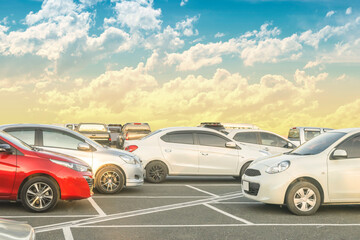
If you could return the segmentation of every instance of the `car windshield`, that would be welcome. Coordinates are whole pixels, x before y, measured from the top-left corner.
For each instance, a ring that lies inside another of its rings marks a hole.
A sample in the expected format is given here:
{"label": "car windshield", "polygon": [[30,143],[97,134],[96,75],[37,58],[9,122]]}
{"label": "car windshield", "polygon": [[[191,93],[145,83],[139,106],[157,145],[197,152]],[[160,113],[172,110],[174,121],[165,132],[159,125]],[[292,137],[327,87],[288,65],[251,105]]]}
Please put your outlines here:
{"label": "car windshield", "polygon": [[24,142],[15,137],[14,137],[7,133],[3,132],[2,133],[1,131],[0,136],[4,138],[10,142],[23,149],[28,150],[36,150],[36,149],[30,146]]}
{"label": "car windshield", "polygon": [[100,131],[102,132],[107,131],[106,127],[104,125],[100,124],[81,124],[79,127],[79,131]]}
{"label": "car windshield", "polygon": [[144,140],[148,138],[161,132],[162,130],[161,129],[156,131],[155,131],[148,135],[142,138],[141,140]]}
{"label": "car windshield", "polygon": [[320,135],[310,140],[294,150],[287,154],[294,155],[314,155],[320,153],[326,149],[332,144],[345,135],[347,133],[337,132],[329,132]]}

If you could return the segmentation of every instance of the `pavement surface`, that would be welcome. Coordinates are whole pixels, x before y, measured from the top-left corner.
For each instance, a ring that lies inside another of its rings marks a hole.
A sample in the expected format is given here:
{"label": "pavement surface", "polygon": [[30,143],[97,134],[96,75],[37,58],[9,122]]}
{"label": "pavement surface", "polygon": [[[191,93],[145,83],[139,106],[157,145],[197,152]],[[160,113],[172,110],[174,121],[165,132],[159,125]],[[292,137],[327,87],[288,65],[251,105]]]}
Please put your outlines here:
{"label": "pavement surface", "polygon": [[104,195],[96,192],[92,198],[72,202],[60,201],[54,209],[45,213],[31,213],[26,211],[20,203],[0,202],[0,218],[10,219],[27,222],[35,228],[37,240],[131,239],[239,239],[360,239],[360,205],[328,206],[322,206],[315,215],[304,217],[294,216],[284,207],[263,204],[244,198],[238,181],[230,177],[169,177],[165,183],[159,184],[146,183],[141,187],[124,189],[120,193],[113,195]]}

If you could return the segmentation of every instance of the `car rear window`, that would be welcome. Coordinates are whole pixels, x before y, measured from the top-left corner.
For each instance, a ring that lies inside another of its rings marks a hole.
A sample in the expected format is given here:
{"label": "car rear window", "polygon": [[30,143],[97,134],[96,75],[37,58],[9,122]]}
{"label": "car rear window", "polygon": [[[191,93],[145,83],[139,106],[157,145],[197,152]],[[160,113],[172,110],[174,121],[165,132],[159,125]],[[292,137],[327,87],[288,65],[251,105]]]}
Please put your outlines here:
{"label": "car rear window", "polygon": [[305,140],[307,141],[321,134],[320,130],[306,130],[304,131],[305,135]]}

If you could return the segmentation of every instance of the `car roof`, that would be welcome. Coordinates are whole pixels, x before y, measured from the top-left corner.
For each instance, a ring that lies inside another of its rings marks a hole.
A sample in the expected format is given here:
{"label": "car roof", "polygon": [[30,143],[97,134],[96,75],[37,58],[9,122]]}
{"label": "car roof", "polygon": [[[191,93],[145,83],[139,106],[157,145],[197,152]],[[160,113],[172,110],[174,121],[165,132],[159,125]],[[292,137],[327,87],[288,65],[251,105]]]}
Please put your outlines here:
{"label": "car roof", "polygon": [[231,136],[237,134],[235,133],[244,132],[261,132],[273,134],[282,138],[285,139],[284,137],[276,133],[270,131],[259,129],[232,129],[227,132],[229,132],[228,136]]}
{"label": "car roof", "polygon": [[216,130],[210,128],[200,127],[170,127],[161,129],[163,131],[185,131],[183,130],[190,131],[190,130],[197,131],[201,131],[208,132],[219,133],[225,136],[224,134]]}

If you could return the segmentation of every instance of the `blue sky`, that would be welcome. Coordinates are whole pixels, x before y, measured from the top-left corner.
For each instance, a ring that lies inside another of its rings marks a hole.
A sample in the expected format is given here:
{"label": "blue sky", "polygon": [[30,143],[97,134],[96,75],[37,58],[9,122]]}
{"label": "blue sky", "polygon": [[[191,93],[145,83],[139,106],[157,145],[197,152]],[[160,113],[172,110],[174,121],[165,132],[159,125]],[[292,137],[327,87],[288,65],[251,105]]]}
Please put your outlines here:
{"label": "blue sky", "polygon": [[[122,121],[149,121],[157,127],[173,125],[194,125],[205,120],[235,122],[248,122],[281,132],[293,125],[320,125],[327,124],[336,127],[360,124],[356,121],[342,122],[344,113],[360,111],[356,104],[360,102],[357,92],[360,86],[360,22],[359,1],[313,1],[309,0],[289,1],[253,0],[243,1],[167,0],[50,0],[40,1],[0,0],[0,91],[2,100],[9,102],[10,114],[2,122],[26,121],[30,122],[111,121],[118,118]],[[19,120],[19,112],[26,112],[24,119]],[[197,113],[190,118],[187,113]],[[330,120],[335,112],[337,118]],[[269,120],[262,116],[272,116]]]}

